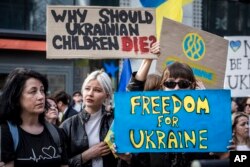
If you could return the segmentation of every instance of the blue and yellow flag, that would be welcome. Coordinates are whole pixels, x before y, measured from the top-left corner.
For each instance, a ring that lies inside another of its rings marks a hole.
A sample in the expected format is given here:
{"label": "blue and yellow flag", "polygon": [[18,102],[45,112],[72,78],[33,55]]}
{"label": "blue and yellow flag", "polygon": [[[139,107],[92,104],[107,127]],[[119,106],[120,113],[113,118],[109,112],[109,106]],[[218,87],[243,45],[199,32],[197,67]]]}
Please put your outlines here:
{"label": "blue and yellow flag", "polygon": [[124,59],[123,63],[123,67],[120,78],[118,90],[120,92],[125,92],[126,90],[127,84],[128,84],[132,74],[132,71],[130,61],[129,59]]}
{"label": "blue and yellow flag", "polygon": [[166,18],[179,22],[182,22],[183,16],[183,11],[182,7],[187,4],[192,2],[194,0],[140,0],[141,4],[145,7],[156,7],[156,29],[157,39],[159,39],[161,31],[163,17]]}

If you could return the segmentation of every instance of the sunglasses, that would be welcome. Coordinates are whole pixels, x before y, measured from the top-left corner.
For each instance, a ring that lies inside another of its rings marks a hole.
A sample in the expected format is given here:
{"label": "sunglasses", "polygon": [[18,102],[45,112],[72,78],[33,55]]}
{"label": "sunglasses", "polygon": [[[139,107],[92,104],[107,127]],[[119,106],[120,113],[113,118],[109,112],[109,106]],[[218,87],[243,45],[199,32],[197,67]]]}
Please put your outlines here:
{"label": "sunglasses", "polygon": [[244,105],[250,107],[250,104],[246,104]]}
{"label": "sunglasses", "polygon": [[177,82],[173,81],[165,81],[163,84],[164,86],[170,89],[174,89],[178,83],[178,87],[181,89],[186,89],[190,87],[191,86],[191,82],[186,80],[181,80]]}

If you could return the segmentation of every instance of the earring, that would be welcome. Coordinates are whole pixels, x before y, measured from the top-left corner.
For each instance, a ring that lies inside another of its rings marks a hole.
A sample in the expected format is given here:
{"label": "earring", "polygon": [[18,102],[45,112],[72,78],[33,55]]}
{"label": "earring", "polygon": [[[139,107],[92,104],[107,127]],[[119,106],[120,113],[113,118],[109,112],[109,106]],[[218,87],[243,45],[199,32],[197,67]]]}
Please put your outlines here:
{"label": "earring", "polygon": [[112,105],[110,103],[110,99],[108,98],[106,98],[104,102],[105,108],[106,111],[111,112],[112,109]]}
{"label": "earring", "polygon": [[107,105],[106,104],[105,109],[107,112],[111,112],[112,108],[112,106],[111,105]]}

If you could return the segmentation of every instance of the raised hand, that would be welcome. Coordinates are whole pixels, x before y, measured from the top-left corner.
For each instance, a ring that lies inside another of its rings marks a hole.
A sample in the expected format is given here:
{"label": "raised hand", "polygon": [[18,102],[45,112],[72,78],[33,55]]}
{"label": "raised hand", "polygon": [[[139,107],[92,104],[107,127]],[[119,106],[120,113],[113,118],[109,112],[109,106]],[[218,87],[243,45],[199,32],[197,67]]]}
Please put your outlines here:
{"label": "raised hand", "polygon": [[196,88],[194,88],[198,90],[202,90],[206,89],[205,86],[202,81],[197,80],[196,83]]}
{"label": "raised hand", "polygon": [[160,43],[158,41],[154,43],[150,49],[150,52],[159,56],[160,54]]}

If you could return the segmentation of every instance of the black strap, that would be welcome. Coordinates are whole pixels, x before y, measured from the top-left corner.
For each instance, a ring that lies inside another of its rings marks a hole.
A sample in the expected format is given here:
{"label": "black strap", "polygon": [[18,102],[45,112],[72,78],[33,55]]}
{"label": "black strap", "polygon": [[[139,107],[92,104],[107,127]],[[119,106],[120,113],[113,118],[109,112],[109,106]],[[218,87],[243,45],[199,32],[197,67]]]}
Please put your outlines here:
{"label": "black strap", "polygon": [[46,128],[49,130],[49,131],[52,137],[58,148],[60,155],[62,153],[61,142],[60,138],[59,133],[55,127],[50,123],[49,124],[46,120],[45,123]]}
{"label": "black strap", "polygon": [[[62,153],[61,142],[59,133],[55,127],[51,124],[45,121],[45,125],[52,137],[58,148],[60,154]],[[19,135],[18,131],[17,126],[13,124],[8,121],[7,121],[12,137],[14,145],[14,150],[16,151],[19,141]]]}

